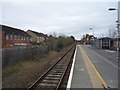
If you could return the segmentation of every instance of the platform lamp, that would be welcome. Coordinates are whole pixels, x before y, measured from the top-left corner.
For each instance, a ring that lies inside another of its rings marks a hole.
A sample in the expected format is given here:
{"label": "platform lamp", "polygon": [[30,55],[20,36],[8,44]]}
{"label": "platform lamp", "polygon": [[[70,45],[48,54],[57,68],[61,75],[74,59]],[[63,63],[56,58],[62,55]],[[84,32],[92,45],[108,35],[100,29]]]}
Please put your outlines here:
{"label": "platform lamp", "polygon": [[92,37],[93,41],[92,39],[93,43],[92,41],[92,46],[94,46],[94,37],[95,39],[94,34],[94,29],[93,28],[89,28],[90,31],[93,31],[93,39]]}
{"label": "platform lamp", "polygon": [[[117,16],[118,14],[117,19],[118,17],[117,22],[118,33],[117,38],[117,52],[118,66],[118,75],[119,77],[120,73],[120,69],[119,71],[120,63],[120,59],[119,61],[120,58],[119,45],[120,31],[119,26],[120,28],[120,15],[119,17],[120,13],[120,10],[119,12],[120,8],[120,0],[118,3],[118,9],[114,8],[109,8],[109,11],[113,11],[116,10],[117,12]],[[120,78],[118,77],[118,84],[118,88],[120,88]]]}
{"label": "platform lamp", "polygon": [[[118,32],[117,39],[117,58],[119,61],[120,58],[119,45],[120,32],[120,28],[119,30],[120,24],[120,15],[119,17],[120,14],[119,9],[113,8],[109,8],[109,11],[113,11],[116,10],[118,15],[117,18],[118,16],[117,23]],[[118,6],[119,8],[120,1],[118,2]]]}

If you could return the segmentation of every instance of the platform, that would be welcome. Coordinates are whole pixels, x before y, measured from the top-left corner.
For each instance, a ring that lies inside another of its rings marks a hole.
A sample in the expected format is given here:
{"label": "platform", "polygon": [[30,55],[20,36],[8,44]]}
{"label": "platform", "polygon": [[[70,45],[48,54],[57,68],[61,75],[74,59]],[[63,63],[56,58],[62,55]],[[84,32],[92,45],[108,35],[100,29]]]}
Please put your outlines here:
{"label": "platform", "polygon": [[74,57],[73,62],[73,63],[70,74],[68,82],[67,89],[69,90],[69,88],[102,88],[107,87],[106,84],[102,78],[99,74],[94,66],[87,55],[86,54],[85,52],[80,45],[77,45],[76,48]]}

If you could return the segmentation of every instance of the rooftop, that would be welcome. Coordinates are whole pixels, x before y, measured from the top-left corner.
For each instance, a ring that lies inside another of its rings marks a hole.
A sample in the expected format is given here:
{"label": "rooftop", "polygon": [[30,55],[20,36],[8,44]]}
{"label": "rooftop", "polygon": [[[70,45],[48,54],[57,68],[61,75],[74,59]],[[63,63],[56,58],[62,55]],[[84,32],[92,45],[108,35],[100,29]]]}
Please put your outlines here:
{"label": "rooftop", "polygon": [[40,33],[35,31],[29,30],[27,31],[30,31],[37,35],[38,36],[48,37],[47,34]]}
{"label": "rooftop", "polygon": [[1,28],[0,29],[2,29],[2,33],[3,32],[6,34],[11,34],[23,36],[30,37],[32,36],[29,35],[24,31],[20,29],[15,28],[3,25],[0,25],[0,27],[3,27]]}

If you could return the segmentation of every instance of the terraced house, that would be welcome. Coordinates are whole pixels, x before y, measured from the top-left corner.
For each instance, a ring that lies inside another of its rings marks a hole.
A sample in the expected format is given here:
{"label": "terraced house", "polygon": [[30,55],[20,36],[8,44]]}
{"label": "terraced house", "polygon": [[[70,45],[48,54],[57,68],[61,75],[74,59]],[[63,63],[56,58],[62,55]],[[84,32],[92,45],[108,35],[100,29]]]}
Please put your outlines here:
{"label": "terraced house", "polygon": [[49,37],[45,34],[37,32],[30,30],[27,31],[27,32],[32,38],[32,42],[35,43],[40,43],[45,42],[48,38]]}
{"label": "terraced house", "polygon": [[2,43],[2,47],[10,46],[23,45],[30,45],[31,41],[31,36],[24,31],[20,29],[15,28],[3,25],[0,25],[1,28],[0,29],[2,29],[0,33],[3,33],[1,35],[2,37],[0,37],[1,38],[2,38]]}

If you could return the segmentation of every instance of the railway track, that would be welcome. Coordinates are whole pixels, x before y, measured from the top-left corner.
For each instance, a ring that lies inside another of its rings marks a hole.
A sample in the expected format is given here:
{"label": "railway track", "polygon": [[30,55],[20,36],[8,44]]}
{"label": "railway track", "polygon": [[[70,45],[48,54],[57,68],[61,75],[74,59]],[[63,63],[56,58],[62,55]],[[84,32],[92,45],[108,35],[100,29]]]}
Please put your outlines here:
{"label": "railway track", "polygon": [[74,46],[68,50],[65,54],[66,55],[64,55],[52,66],[40,77],[39,77],[37,81],[36,79],[36,82],[31,85],[28,89],[29,90],[38,90],[44,88],[42,89],[46,89],[46,88],[58,90],[59,88],[63,88],[60,86],[64,86],[60,84],[63,82],[63,79],[65,75],[67,72],[68,66],[69,68],[72,61],[73,56],[75,48],[75,46]]}

